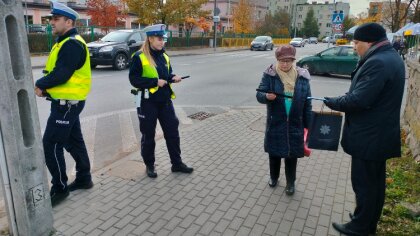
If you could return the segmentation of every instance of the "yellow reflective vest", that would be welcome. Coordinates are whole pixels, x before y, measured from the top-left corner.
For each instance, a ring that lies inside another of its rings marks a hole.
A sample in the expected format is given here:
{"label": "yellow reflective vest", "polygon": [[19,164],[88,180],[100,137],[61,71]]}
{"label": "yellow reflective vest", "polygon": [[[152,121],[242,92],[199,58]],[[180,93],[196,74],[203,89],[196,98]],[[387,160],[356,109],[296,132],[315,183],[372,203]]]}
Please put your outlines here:
{"label": "yellow reflective vest", "polygon": [[[150,63],[144,53],[140,53],[139,57],[140,57],[141,62],[142,66],[142,77],[149,78],[154,78],[152,79],[159,78],[159,76],[157,70],[154,66],[150,65]],[[163,53],[163,55],[166,61],[167,64],[168,74],[170,69],[170,65],[169,56],[165,53]],[[152,94],[156,92],[159,88],[157,85],[156,87],[150,88],[149,91]],[[175,99],[177,97],[176,96],[172,89],[171,85],[169,85],[171,89],[171,99]]]}
{"label": "yellow reflective vest", "polygon": [[59,52],[64,43],[71,39],[72,40],[77,40],[83,44],[86,51],[86,57],[84,65],[80,69],[76,70],[67,82],[46,90],[53,99],[76,100],[82,101],[86,99],[91,87],[91,75],[90,58],[88,49],[84,40],[80,35],[77,35],[73,37],[68,37],[60,42],[55,44],[54,45],[51,51],[46,64],[45,71],[48,72],[44,75],[48,75],[55,67],[58,55]]}

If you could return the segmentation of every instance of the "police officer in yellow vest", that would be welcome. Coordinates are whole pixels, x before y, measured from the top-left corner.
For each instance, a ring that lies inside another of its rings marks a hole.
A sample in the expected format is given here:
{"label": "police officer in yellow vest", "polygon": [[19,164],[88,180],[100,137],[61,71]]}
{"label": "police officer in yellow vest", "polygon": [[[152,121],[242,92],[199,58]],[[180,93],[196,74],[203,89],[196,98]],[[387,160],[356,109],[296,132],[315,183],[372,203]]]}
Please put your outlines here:
{"label": "police officer in yellow vest", "polygon": [[[74,27],[76,20],[79,16],[77,12],[63,4],[56,2],[52,2],[51,21],[53,32],[57,37],[56,42],[51,51],[44,70],[44,76],[35,82],[35,94],[40,97],[47,97],[51,102],[51,112],[47,124],[43,138],[43,142],[46,164],[52,176],[52,187],[50,193],[52,205],[54,206],[63,200],[69,195],[69,191],[92,188],[93,184],[90,171],[90,163],[84,140],[81,131],[79,116],[85,105],[85,101],[91,86],[91,74],[89,53],[85,42]],[[67,150],[75,160],[76,166],[76,177],[74,182],[68,185],[67,184],[66,166],[64,157],[63,148]]]}
{"label": "police officer in yellow vest", "polygon": [[140,50],[133,56],[130,68],[129,75],[130,82],[135,88],[139,89],[139,95],[141,99],[138,103],[137,111],[140,125],[140,130],[142,135],[141,142],[141,152],[146,168],[147,175],[151,178],[156,178],[157,174],[155,170],[155,136],[157,121],[158,119],[162,128],[172,165],[171,172],[191,173],[194,169],[189,167],[182,162],[181,155],[179,131],[178,132],[179,121],[176,116],[173,104],[171,100],[175,98],[175,95],[170,84],[181,82],[181,77],[172,73],[172,69],[169,58],[164,49],[165,25],[161,24],[145,27],[147,37],[144,44]]}

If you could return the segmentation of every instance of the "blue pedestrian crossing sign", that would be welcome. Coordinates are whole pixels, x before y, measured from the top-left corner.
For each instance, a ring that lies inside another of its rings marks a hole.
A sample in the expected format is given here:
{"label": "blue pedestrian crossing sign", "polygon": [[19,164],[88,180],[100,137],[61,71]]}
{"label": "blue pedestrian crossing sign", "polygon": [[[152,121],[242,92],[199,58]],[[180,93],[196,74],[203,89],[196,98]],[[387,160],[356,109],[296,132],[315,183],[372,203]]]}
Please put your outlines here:
{"label": "blue pedestrian crossing sign", "polygon": [[335,24],[341,24],[343,21],[344,17],[344,13],[334,13],[332,17],[332,23]]}

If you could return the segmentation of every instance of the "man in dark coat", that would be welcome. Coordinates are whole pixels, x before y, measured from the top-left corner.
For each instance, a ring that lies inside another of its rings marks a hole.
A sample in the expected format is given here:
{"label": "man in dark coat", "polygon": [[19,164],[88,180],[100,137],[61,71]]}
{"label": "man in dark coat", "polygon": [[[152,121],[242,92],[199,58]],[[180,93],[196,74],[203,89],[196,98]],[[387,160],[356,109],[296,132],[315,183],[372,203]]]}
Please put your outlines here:
{"label": "man in dark coat", "polygon": [[352,186],[356,196],[356,207],[353,214],[350,214],[351,222],[344,224],[333,223],[333,227],[342,234],[349,235],[362,235],[375,234],[377,226],[383,207],[385,195],[385,183],[386,159],[401,156],[400,119],[400,113],[405,81],[405,68],[403,62],[386,37],[386,33],[383,27],[375,23],[367,23],[362,25],[355,31],[354,38],[355,50],[361,58],[351,76],[352,80],[349,91],[343,96],[331,98],[326,97],[325,104],[332,109],[345,112],[345,122],[341,144],[345,152],[352,156],[351,175]]}

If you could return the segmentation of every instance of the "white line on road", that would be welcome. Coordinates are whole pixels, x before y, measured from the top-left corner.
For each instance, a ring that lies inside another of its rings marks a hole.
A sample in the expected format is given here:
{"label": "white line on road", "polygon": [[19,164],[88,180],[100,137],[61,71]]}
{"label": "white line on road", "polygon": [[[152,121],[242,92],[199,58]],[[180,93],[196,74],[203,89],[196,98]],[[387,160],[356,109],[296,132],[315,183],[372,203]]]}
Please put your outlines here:
{"label": "white line on road", "polygon": [[119,116],[120,129],[121,133],[122,147],[122,152],[128,153],[131,152],[135,151],[138,145],[137,139],[134,131],[131,117],[130,112],[126,112],[124,113],[120,113]]}

